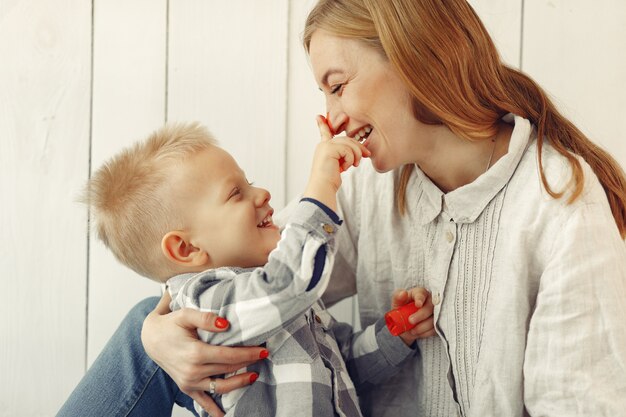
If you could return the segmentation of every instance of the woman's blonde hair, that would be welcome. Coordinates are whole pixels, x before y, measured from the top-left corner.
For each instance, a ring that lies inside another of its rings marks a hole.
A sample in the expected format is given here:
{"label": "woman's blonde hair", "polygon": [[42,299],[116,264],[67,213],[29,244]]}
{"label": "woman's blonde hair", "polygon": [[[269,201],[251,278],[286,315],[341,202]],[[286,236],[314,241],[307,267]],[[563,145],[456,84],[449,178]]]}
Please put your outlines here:
{"label": "woman's blonde hair", "polygon": [[[502,63],[492,40],[472,7],[464,0],[319,0],[306,20],[303,43],[308,52],[313,33],[319,28],[338,36],[358,39],[378,50],[388,59],[407,85],[413,97],[414,112],[418,120],[430,124],[444,124],[457,134],[470,140],[488,139],[496,135],[498,120],[507,113],[513,113],[529,120],[536,126],[539,169],[543,186],[553,198],[561,198],[566,190],[554,191],[547,182],[542,163],[542,147],[547,137],[552,146],[569,161],[572,168],[571,192],[568,203],[575,201],[582,194],[584,182],[582,165],[574,155],[580,155],[593,169],[604,189],[621,236],[626,238],[626,179],[620,166],[609,154],[593,143],[567,119],[559,113],[544,91],[530,77]],[[402,215],[406,209],[405,191],[414,165],[405,165],[397,187],[398,207]]]}
{"label": "woman's blonde hair", "polygon": [[181,228],[179,215],[173,208],[173,203],[168,180],[176,163],[183,162],[184,158],[215,145],[216,142],[206,128],[197,123],[178,123],[165,126],[151,134],[148,138],[121,151],[102,165],[91,177],[80,200],[89,205],[97,236],[113,253],[118,260],[138,273],[154,280],[163,281],[175,274],[161,251],[161,239],[169,231]]}

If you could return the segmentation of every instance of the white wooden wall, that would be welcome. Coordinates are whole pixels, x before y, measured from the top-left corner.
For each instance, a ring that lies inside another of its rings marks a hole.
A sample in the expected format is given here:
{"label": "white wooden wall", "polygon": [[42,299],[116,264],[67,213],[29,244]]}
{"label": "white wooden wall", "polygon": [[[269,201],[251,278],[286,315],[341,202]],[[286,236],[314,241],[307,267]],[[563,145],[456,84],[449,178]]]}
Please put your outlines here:
{"label": "white wooden wall", "polygon": [[[309,157],[318,137],[313,116],[324,111],[323,99],[313,80],[300,41],[303,21],[314,0],[45,0],[0,0],[0,263],[5,300],[0,305],[0,417],[53,416],[130,307],[143,297],[160,294],[158,286],[118,265],[100,243],[87,235],[87,210],[74,201],[91,170],[122,147],[170,120],[198,120],[208,125],[256,182],[270,189],[277,209],[303,189],[310,167]],[[497,42],[505,61],[530,73],[541,83],[582,130],[614,154],[626,167],[625,135],[619,123],[626,112],[626,2],[619,0],[471,0]],[[349,300],[334,310],[343,320],[352,320],[354,308]]]}

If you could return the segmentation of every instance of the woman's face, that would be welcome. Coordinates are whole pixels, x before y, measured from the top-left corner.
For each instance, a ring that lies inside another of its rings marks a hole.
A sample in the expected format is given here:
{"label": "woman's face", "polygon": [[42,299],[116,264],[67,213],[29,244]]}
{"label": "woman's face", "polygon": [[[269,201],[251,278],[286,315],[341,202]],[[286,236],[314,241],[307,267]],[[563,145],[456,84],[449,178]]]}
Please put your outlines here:
{"label": "woman's face", "polygon": [[419,149],[421,141],[415,139],[423,136],[425,125],[416,120],[413,114],[409,92],[392,66],[379,52],[357,40],[334,36],[322,30],[317,30],[312,37],[309,50],[311,63],[316,81],[325,95],[330,121],[336,133],[342,132],[351,137],[361,136],[370,129],[369,135],[365,133],[366,140],[365,144],[372,153],[371,158],[374,168],[380,172],[385,172],[408,163],[418,162],[418,156],[425,154]]}

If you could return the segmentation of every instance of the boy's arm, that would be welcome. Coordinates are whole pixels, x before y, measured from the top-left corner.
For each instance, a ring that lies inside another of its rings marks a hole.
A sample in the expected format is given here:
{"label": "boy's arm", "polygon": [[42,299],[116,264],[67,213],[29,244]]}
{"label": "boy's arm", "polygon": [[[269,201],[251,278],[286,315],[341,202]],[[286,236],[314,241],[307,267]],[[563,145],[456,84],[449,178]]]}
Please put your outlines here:
{"label": "boy's arm", "polygon": [[311,174],[303,196],[315,199],[330,208],[333,212],[337,212],[336,194],[342,184],[341,173],[352,167],[357,167],[360,163],[362,157],[369,157],[371,153],[365,146],[354,139],[345,136],[333,138],[327,120],[322,116],[317,116],[316,120],[320,133],[321,139],[316,148],[312,163]]}
{"label": "boy's arm", "polygon": [[302,199],[283,231],[277,247],[271,254],[265,267],[212,283],[210,277],[195,276],[176,299],[183,306],[193,307],[214,312],[230,321],[231,327],[228,331],[220,333],[200,334],[201,339],[217,344],[230,345],[257,344],[262,342],[292,320],[305,312],[319,298],[327,287],[334,258],[334,236],[341,222],[336,214],[336,193],[341,184],[341,172],[352,166],[357,166],[363,156],[369,156],[369,152],[364,146],[353,139],[346,137],[333,139],[323,117],[319,115],[317,120],[322,139],[315,151],[310,178]]}
{"label": "boy's arm", "polygon": [[271,253],[267,264],[251,271],[222,268],[211,270],[192,276],[183,276],[172,279],[172,285],[177,286],[176,280],[180,279],[174,299],[173,308],[189,307],[216,313],[228,320],[231,326],[226,332],[216,333],[200,332],[200,336],[204,341],[224,345],[255,345],[261,343],[288,323],[308,310],[319,298],[327,286],[334,257],[334,236],[341,222],[335,213],[318,202],[310,199],[302,199],[283,231],[277,248]]}
{"label": "boy's arm", "polygon": [[353,332],[352,327],[346,323],[342,323],[332,320],[330,328],[341,351],[351,378],[359,395],[364,391],[376,384],[383,383],[394,375],[398,373],[406,359],[416,354],[416,348],[407,346],[399,337],[392,336],[386,326],[384,318],[380,318],[377,322],[358,332]]}
{"label": "boy's arm", "polygon": [[415,341],[419,338],[425,338],[435,335],[432,316],[434,307],[430,298],[430,294],[425,288],[415,287],[408,290],[400,290],[393,293],[392,300],[392,308],[399,307],[409,302],[415,303],[420,309],[410,317],[411,323],[416,323],[412,329],[397,336],[391,334],[384,318],[380,319],[361,332],[353,333],[351,326],[331,320],[331,328],[346,363],[349,373],[358,393],[362,392],[377,384],[383,383],[398,372],[407,358],[413,356],[416,351]]}

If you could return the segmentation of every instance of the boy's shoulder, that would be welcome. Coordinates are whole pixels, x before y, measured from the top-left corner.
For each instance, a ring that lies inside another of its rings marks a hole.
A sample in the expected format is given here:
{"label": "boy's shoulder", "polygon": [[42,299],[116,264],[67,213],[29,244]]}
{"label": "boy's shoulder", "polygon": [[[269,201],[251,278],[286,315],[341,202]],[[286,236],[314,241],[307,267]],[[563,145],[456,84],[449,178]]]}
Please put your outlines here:
{"label": "boy's shoulder", "polygon": [[166,289],[170,295],[174,301],[179,293],[196,294],[206,290],[220,282],[233,279],[240,275],[249,273],[255,268],[227,267],[219,267],[221,268],[208,269],[198,273],[185,273],[172,277],[165,283]]}

